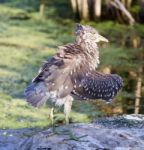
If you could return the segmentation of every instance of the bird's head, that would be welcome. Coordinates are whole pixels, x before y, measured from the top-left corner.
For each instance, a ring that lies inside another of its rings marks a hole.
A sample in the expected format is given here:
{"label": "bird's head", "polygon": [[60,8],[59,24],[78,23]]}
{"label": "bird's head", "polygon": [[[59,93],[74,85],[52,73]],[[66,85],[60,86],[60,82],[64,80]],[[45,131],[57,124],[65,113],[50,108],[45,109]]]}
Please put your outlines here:
{"label": "bird's head", "polygon": [[81,40],[79,39],[83,40],[88,43],[93,43],[106,42],[107,44],[108,40],[99,34],[97,30],[89,26],[85,26],[80,24],[77,24],[76,27],[75,34],[77,38],[77,40]]}

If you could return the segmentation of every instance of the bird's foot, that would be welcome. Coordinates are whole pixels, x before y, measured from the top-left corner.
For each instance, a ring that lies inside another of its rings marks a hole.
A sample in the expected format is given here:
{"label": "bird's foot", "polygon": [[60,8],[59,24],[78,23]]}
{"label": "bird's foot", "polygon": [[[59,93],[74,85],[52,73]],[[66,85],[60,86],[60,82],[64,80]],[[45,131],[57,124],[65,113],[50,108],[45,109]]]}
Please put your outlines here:
{"label": "bird's foot", "polygon": [[86,135],[78,136],[74,135],[71,131],[69,134],[69,138],[68,139],[64,139],[64,141],[72,140],[82,142],[87,142],[87,140],[81,140],[81,138],[83,138],[87,136],[89,135]]}
{"label": "bird's foot", "polygon": [[60,135],[64,134],[61,132],[63,131],[59,131],[58,132],[57,127],[53,126],[52,128],[52,132],[55,134]]}
{"label": "bird's foot", "polygon": [[57,127],[53,127],[53,133],[59,135],[66,135],[70,136],[66,139],[63,140],[65,141],[72,140],[82,142],[88,142],[85,140],[81,140],[81,138],[83,138],[87,136],[88,135],[77,136],[69,129],[60,130],[60,131],[55,128]]}

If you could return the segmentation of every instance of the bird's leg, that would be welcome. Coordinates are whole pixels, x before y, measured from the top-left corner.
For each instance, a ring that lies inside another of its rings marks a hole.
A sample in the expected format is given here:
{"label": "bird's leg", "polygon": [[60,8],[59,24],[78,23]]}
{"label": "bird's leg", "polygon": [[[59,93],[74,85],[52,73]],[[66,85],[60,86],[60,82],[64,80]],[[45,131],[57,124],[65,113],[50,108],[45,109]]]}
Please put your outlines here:
{"label": "bird's leg", "polygon": [[[66,100],[64,104],[64,108],[65,120],[66,125],[69,125],[69,117],[72,105],[73,99],[73,97],[72,96],[68,96],[67,95]],[[69,134],[69,140],[75,140],[80,141],[80,137],[81,138],[85,136],[78,137],[74,135],[70,129],[68,129],[62,132],[65,132],[68,136]]]}
{"label": "bird's leg", "polygon": [[60,134],[56,129],[55,125],[54,116],[54,110],[53,106],[50,110],[50,117],[52,128],[54,134]]}
{"label": "bird's leg", "polygon": [[50,110],[50,118],[52,126],[54,126],[54,110],[53,106]]}
{"label": "bird's leg", "polygon": [[[66,125],[70,124],[69,123],[69,116],[71,109],[73,98],[71,96],[67,96],[64,100],[63,98],[64,103],[64,107],[65,121]],[[60,132],[56,131],[57,130],[54,128],[52,128],[56,130],[53,131],[57,134],[67,134],[65,135],[70,134],[69,129],[64,130]]]}
{"label": "bird's leg", "polygon": [[[63,99],[64,104],[64,108],[65,120],[66,125],[70,124],[69,123],[69,116],[71,109],[73,98],[70,96],[68,96]],[[54,108],[51,108],[50,113],[50,118],[53,129],[53,133],[58,134],[70,134],[69,129],[68,129],[61,131],[57,131],[55,126],[54,115],[53,114]]]}
{"label": "bird's leg", "polygon": [[67,126],[67,129],[66,129],[60,131],[56,130],[56,128],[54,124],[55,123],[53,117],[53,113],[54,109],[52,107],[50,114],[51,121],[53,126],[53,132],[54,134],[63,135],[68,135],[69,137],[70,138],[64,140],[70,140],[81,141],[83,140],[79,140],[82,138],[88,135],[79,136],[78,138],[76,135],[75,136],[71,130],[70,131],[68,124],[69,126],[69,116],[71,109],[73,98],[74,97],[68,96],[64,99],[63,98],[64,104],[64,110],[65,118],[65,122]]}
{"label": "bird's leg", "polygon": [[68,96],[65,102],[64,107],[65,121],[66,125],[70,124],[69,123],[69,116],[71,109],[73,98],[70,96]]}
{"label": "bird's leg", "polygon": [[53,106],[50,110],[50,118],[53,131],[55,134],[55,129],[56,131],[55,126],[54,122],[55,124],[54,119],[54,109]]}
{"label": "bird's leg", "polygon": [[[67,96],[66,100],[64,104],[64,108],[65,120],[66,125],[69,125],[69,115],[71,110],[73,99],[73,97],[71,96]],[[64,131],[68,136],[69,134],[69,139],[66,140],[70,140],[81,141],[83,141],[79,139],[82,138],[88,135],[85,135],[78,137],[74,135],[70,129],[68,129]]]}

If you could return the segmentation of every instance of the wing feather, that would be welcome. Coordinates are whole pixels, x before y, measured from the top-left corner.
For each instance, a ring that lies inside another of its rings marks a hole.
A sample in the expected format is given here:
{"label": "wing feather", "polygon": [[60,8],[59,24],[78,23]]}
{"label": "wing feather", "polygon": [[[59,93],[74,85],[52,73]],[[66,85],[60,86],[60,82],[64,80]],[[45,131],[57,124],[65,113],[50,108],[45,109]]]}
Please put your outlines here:
{"label": "wing feather", "polygon": [[82,80],[81,81],[81,87],[78,86],[78,84],[74,90],[73,94],[74,94],[84,99],[101,99],[109,101],[109,100],[113,99],[122,87],[123,86],[123,82],[121,77],[115,74],[111,74],[107,75],[99,73],[99,72],[94,71],[90,73],[89,72],[88,76],[84,76]]}
{"label": "wing feather", "polygon": [[46,86],[47,90],[47,91],[51,92],[52,91],[56,91],[59,98],[62,98],[70,94],[73,89],[73,85],[71,81],[70,75],[69,75],[75,64],[74,61],[75,58],[73,54],[72,54],[74,49],[76,52],[76,48],[72,45],[67,45],[63,47],[60,47],[59,52],[58,50],[57,54],[52,57],[47,59],[44,63],[40,69],[38,75],[31,81],[34,83],[44,82]]}

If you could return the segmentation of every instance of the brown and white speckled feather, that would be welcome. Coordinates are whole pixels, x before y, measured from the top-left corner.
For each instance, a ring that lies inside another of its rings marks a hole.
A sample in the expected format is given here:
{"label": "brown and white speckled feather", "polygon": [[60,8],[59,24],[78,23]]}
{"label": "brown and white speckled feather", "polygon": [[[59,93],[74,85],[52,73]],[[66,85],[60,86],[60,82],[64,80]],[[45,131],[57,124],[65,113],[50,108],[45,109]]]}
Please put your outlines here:
{"label": "brown and white speckled feather", "polygon": [[38,75],[33,79],[32,83],[28,87],[25,92],[26,97],[28,102],[34,106],[39,106],[46,102],[49,98],[57,104],[63,99],[63,103],[65,103],[65,98],[69,95],[75,95],[81,99],[103,99],[107,101],[111,100],[115,96],[122,86],[122,78],[117,75],[106,75],[99,73],[95,70],[98,66],[99,62],[99,53],[97,43],[101,41],[108,42],[108,40],[98,34],[98,33],[94,28],[87,26],[77,25],[76,32],[76,40],[74,43],[65,45],[60,47],[59,48],[57,53],[46,61],[41,68]]}

